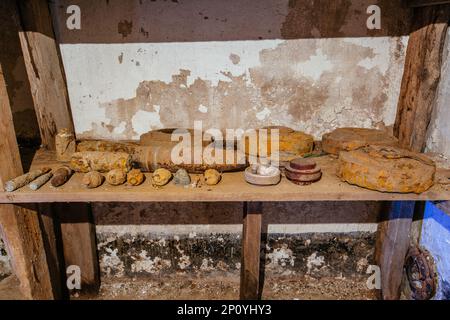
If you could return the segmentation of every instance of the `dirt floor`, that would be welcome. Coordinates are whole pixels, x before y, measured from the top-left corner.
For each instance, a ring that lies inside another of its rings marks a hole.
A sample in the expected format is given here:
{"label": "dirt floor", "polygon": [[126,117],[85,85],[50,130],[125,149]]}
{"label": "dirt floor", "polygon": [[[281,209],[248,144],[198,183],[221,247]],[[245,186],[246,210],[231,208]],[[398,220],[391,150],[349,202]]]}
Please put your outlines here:
{"label": "dirt floor", "polygon": [[[193,278],[172,276],[159,279],[132,279],[128,278],[122,279],[104,279],[99,294],[95,296],[74,295],[73,299],[161,299],[165,300],[176,299],[196,300],[205,299],[228,299],[233,300],[239,298],[239,277],[223,277]],[[367,289],[364,278],[360,280],[340,278],[325,278],[317,279],[310,277],[278,277],[266,280],[263,293],[262,299],[288,299],[310,300],[323,299],[328,300],[332,299],[339,300],[370,300],[377,299],[377,291]]]}
{"label": "dirt floor", "polygon": [[[179,299],[193,300],[212,299],[234,300],[239,298],[239,279],[235,277],[206,277],[193,278],[173,276],[158,279],[140,278],[109,278],[103,279],[100,291],[97,295],[72,294],[72,299],[115,300],[147,300],[160,299],[164,300]],[[360,280],[341,278],[323,278],[317,279],[310,277],[290,277],[278,277],[266,280],[263,293],[262,299],[309,300],[370,300],[377,299],[377,291],[367,289],[364,278]],[[0,282],[0,300],[12,300],[23,299],[19,290],[19,283],[13,275]]]}

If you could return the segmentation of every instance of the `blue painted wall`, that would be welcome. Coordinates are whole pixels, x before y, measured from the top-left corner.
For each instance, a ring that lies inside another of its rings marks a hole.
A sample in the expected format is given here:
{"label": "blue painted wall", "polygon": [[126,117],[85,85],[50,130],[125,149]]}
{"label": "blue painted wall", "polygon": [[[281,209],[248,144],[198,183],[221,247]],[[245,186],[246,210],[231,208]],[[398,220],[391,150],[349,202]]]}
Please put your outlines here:
{"label": "blue painted wall", "polygon": [[437,208],[436,203],[428,201],[426,204],[420,244],[430,252],[434,259],[437,266],[438,278],[439,278],[437,292],[434,299],[445,299],[450,300],[450,212],[446,212],[438,207]]}

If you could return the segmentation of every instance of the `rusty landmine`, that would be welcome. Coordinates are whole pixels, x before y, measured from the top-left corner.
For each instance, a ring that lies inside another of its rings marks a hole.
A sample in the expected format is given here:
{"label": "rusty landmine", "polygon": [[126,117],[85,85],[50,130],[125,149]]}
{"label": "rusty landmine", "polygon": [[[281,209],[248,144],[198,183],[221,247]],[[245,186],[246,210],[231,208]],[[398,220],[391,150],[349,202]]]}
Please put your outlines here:
{"label": "rusty landmine", "polygon": [[429,300],[435,295],[436,289],[436,277],[434,261],[431,255],[424,249],[417,247],[411,247],[408,252],[404,265],[408,282],[411,292],[411,297],[416,300]]}

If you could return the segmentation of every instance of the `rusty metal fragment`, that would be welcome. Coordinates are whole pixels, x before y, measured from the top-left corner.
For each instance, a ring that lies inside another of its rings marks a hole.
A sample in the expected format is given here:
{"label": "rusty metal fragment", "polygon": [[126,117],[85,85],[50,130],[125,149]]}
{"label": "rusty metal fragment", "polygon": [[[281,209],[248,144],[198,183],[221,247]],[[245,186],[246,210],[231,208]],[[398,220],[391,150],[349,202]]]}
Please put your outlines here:
{"label": "rusty metal fragment", "polygon": [[106,174],[106,181],[111,185],[116,186],[125,183],[127,177],[127,173],[124,170],[120,169],[113,169]]}
{"label": "rusty metal fragment", "polygon": [[102,184],[104,180],[104,176],[100,173],[97,171],[90,171],[83,176],[82,180],[82,184],[83,184],[88,188],[94,188],[98,187]]}
{"label": "rusty metal fragment", "polygon": [[114,169],[120,169],[127,172],[131,169],[132,160],[130,154],[122,152],[94,151],[83,151],[81,152],[77,152],[72,155],[70,163],[70,167],[77,172],[87,172],[92,171],[107,172]]}
{"label": "rusty metal fragment", "polygon": [[72,154],[76,152],[76,144],[75,135],[66,128],[62,128],[55,137],[56,159],[59,161],[69,161]]}
{"label": "rusty metal fragment", "polygon": [[49,168],[43,168],[35,170],[34,170],[15,178],[6,182],[4,187],[7,192],[11,192],[24,186],[31,182],[40,176],[47,173],[51,171],[51,169]]}
{"label": "rusty metal fragment", "polygon": [[145,178],[144,174],[142,173],[140,169],[133,169],[127,173],[127,183],[133,186],[137,186],[143,183],[143,182]]}
{"label": "rusty metal fragment", "polygon": [[51,185],[54,187],[58,187],[64,184],[68,181],[72,174],[73,173],[71,169],[67,166],[62,166],[55,171],[52,179],[51,180]]}
{"label": "rusty metal fragment", "polygon": [[434,261],[431,255],[426,250],[419,247],[410,247],[405,262],[405,269],[411,295],[411,298],[418,300],[429,300],[436,294],[436,275]]}
{"label": "rusty metal fragment", "polygon": [[399,146],[397,138],[396,138],[382,130],[362,128],[338,128],[331,132],[327,133],[322,136],[322,150],[331,154],[338,155],[340,151],[349,151],[357,149],[364,146],[371,145]]}
{"label": "rusty metal fragment", "polygon": [[420,193],[429,189],[434,183],[434,179],[436,168],[434,162],[422,154],[411,152],[407,150],[394,147],[384,146],[367,146],[356,150],[348,151],[341,151],[339,154],[337,174],[343,181],[366,188],[385,192],[389,192],[410,193],[408,192]]}

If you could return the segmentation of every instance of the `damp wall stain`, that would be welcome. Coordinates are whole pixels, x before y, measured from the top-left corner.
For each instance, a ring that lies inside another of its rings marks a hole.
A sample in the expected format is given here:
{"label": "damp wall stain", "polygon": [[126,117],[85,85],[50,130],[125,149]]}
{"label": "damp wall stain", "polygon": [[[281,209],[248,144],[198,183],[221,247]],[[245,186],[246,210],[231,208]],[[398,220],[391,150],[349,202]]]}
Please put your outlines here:
{"label": "damp wall stain", "polygon": [[[63,46],[63,55],[68,76],[69,93],[77,133],[80,138],[138,139],[141,133],[165,127],[192,127],[195,120],[202,120],[204,128],[253,128],[268,125],[284,125],[307,132],[318,138],[325,132],[341,126],[373,127],[378,123],[393,124],[403,66],[406,38],[380,38],[273,40],[239,43],[152,44],[108,45],[80,45],[79,49]],[[240,56],[240,61],[237,65],[229,58],[232,54]],[[123,53],[126,58],[119,64],[116,57]],[[94,68],[97,72],[88,72],[83,68]],[[100,57],[103,63],[96,63]]]}
{"label": "damp wall stain", "polygon": [[[194,274],[198,276],[205,274],[215,275],[219,273],[234,274],[239,273],[241,265],[241,241],[239,235],[233,234],[187,234],[179,236],[156,236],[144,233],[135,235],[110,233],[104,232],[100,229],[97,233],[99,258],[102,277],[162,276],[174,273],[181,274]],[[265,277],[280,276],[307,275],[314,278],[329,277],[345,277],[364,276],[369,265],[373,263],[373,255],[375,239],[375,234],[371,233],[335,234],[325,233],[321,234],[306,234],[298,235],[268,234],[265,250]]]}

